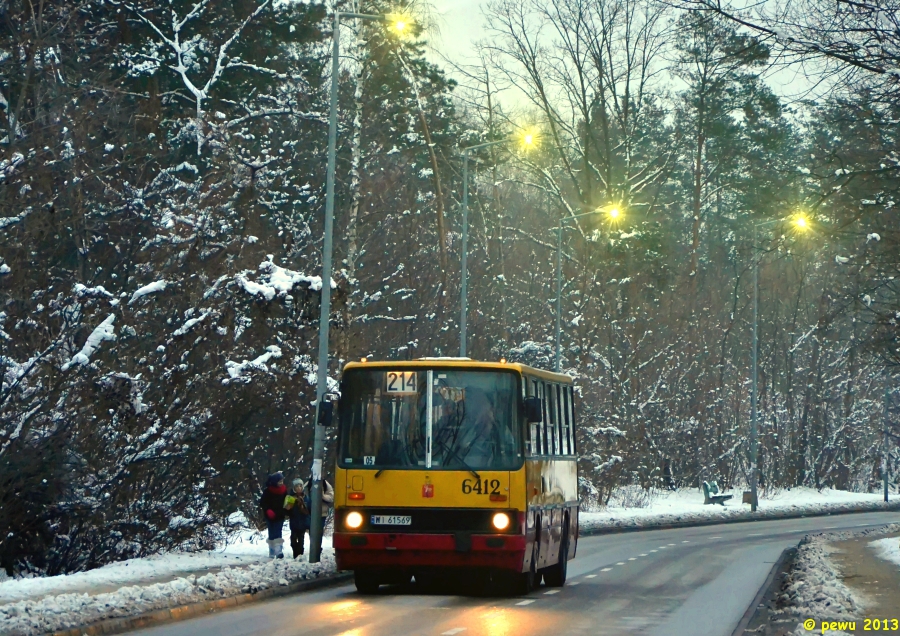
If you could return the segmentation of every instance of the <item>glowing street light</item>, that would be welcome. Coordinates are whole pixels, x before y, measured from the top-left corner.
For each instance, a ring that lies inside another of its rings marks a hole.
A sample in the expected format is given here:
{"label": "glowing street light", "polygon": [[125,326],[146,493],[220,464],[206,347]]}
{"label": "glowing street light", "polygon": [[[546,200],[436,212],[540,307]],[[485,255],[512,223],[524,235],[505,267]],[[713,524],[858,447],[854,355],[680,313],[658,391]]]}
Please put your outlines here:
{"label": "glowing street light", "polygon": [[608,214],[610,218],[614,220],[618,218],[620,214],[620,210],[616,207],[614,207],[609,210]]}
{"label": "glowing street light", "polygon": [[393,14],[381,17],[381,19],[388,23],[388,28],[397,34],[402,35],[409,32],[410,28],[413,24],[413,20],[409,16],[401,14]]}
{"label": "glowing street light", "polygon": [[809,227],[809,223],[806,217],[802,214],[798,214],[794,220],[794,225],[802,231],[806,231]]}

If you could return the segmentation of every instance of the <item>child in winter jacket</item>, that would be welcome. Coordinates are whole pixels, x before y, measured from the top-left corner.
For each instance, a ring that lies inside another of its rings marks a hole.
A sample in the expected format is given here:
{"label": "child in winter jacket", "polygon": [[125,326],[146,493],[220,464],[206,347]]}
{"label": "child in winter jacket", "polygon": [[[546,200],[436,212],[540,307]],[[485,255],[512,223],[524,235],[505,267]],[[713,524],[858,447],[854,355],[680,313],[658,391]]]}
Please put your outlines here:
{"label": "child in winter jacket", "polygon": [[291,535],[291,548],[295,559],[304,553],[305,534],[309,527],[309,511],[307,506],[304,488],[304,483],[302,479],[298,478],[292,482],[294,503],[288,507],[289,520],[289,524]]}
{"label": "child in winter jacket", "polygon": [[284,475],[280,472],[269,475],[267,482],[267,486],[260,499],[260,506],[264,514],[268,532],[269,557],[283,559],[283,540],[282,535],[283,525],[287,511],[284,506],[287,489],[284,483]]}

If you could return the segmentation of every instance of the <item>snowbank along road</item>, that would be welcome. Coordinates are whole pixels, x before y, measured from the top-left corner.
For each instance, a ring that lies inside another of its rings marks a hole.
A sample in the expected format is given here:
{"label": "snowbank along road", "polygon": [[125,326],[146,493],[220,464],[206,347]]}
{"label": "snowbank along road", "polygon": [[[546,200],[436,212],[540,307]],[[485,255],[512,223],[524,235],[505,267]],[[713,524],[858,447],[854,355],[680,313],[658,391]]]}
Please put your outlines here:
{"label": "snowbank along road", "polygon": [[509,598],[480,597],[451,592],[425,593],[414,584],[406,587],[383,587],[377,596],[361,596],[351,584],[295,596],[133,633],[142,635],[193,636],[210,633],[219,636],[265,635],[270,636],[392,636],[403,634],[454,636],[498,636],[584,634],[644,634],[674,636],[730,636],[783,549],[795,544],[807,533],[829,530],[852,529],[900,522],[900,513],[869,513],[848,515],[676,529],[582,538],[576,559],[569,564],[569,581],[563,589],[542,587],[525,597]]}

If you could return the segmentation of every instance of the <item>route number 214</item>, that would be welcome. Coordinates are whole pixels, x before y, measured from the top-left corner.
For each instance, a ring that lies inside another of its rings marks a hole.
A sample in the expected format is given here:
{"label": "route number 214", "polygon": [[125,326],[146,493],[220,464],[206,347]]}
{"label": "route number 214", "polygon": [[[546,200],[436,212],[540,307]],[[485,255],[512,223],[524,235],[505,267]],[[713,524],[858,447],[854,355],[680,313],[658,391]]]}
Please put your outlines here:
{"label": "route number 214", "polygon": [[386,392],[390,394],[417,394],[417,373],[414,371],[401,372],[386,372]]}

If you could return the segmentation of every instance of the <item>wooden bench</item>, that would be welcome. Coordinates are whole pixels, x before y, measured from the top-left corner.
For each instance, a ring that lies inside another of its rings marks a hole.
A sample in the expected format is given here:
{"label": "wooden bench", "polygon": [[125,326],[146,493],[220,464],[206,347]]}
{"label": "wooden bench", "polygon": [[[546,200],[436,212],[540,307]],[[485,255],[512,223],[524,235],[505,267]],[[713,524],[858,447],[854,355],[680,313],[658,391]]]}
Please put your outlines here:
{"label": "wooden bench", "polygon": [[719,494],[719,489],[716,482],[711,483],[704,481],[702,485],[704,493],[704,504],[719,504],[724,506],[724,502],[734,497],[731,495]]}

